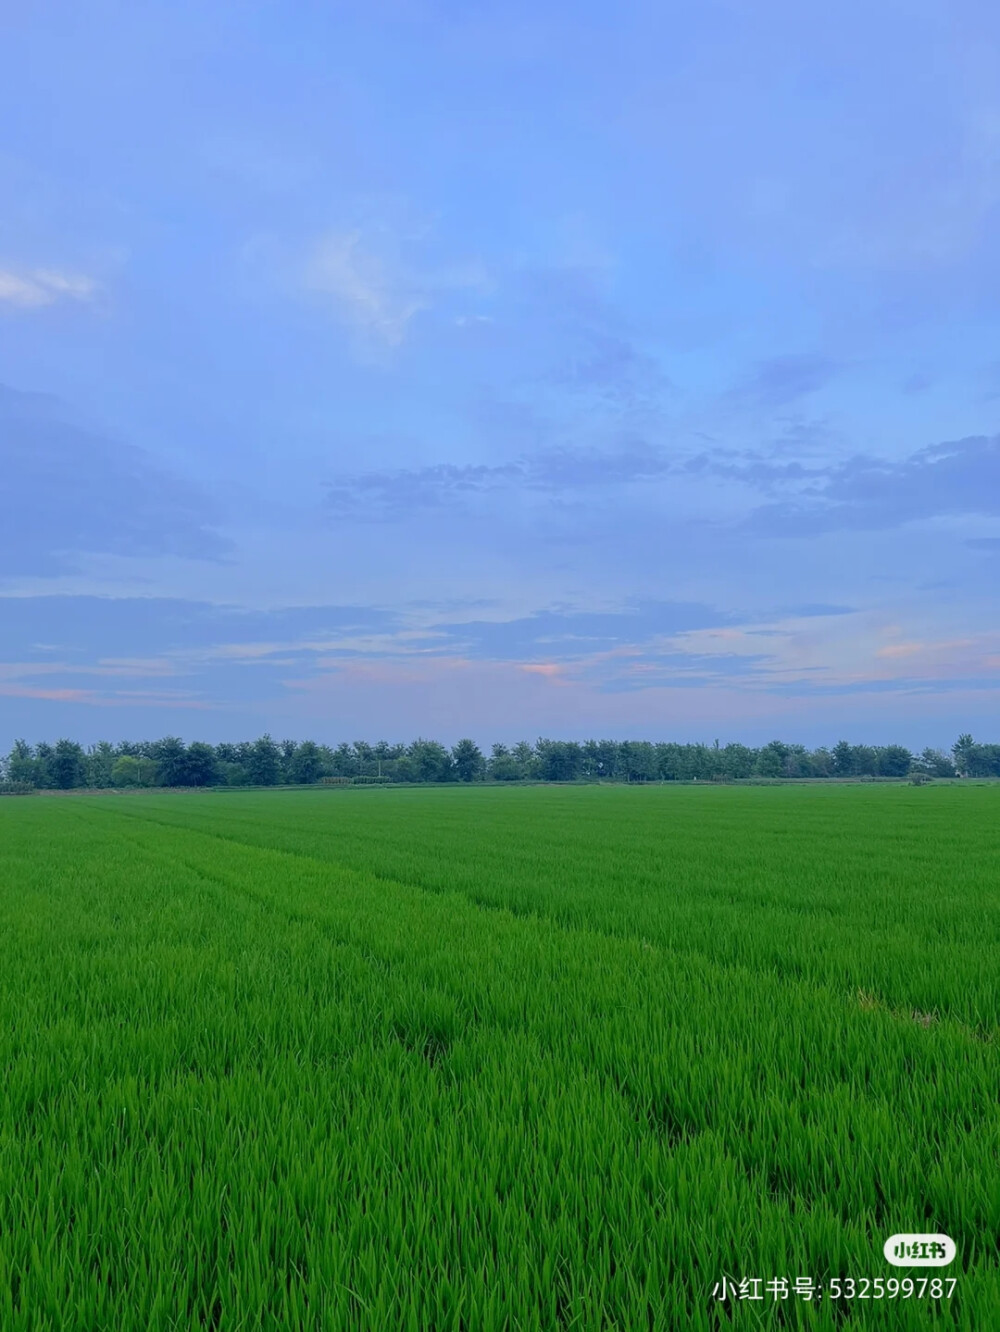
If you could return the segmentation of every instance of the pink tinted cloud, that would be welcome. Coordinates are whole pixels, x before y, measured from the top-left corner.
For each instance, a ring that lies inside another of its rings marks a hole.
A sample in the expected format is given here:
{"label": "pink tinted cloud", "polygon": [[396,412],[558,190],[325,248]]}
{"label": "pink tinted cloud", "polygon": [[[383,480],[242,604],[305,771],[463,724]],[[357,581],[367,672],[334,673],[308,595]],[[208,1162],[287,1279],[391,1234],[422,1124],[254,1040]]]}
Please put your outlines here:
{"label": "pink tinted cloud", "polygon": [[945,652],[960,649],[975,648],[976,644],[975,640],[966,638],[947,641],[935,642],[910,641],[886,646],[877,650],[874,655],[879,658],[901,658]]}
{"label": "pink tinted cloud", "polygon": [[100,707],[125,707],[150,704],[160,707],[218,711],[222,705],[181,695],[158,694],[152,691],[120,691],[110,694],[99,694],[92,690],[68,688],[57,688],[47,689],[34,686],[0,682],[0,696],[46,701],[80,703]]}
{"label": "pink tinted cloud", "polygon": [[565,670],[565,666],[555,663],[527,663],[518,665],[517,669],[529,674],[537,675],[559,684],[567,683],[563,677]]}
{"label": "pink tinted cloud", "polygon": [[65,688],[57,689],[44,689],[32,686],[11,684],[0,684],[0,695],[48,701],[81,702],[93,702],[98,701],[91,691]]}
{"label": "pink tinted cloud", "polygon": [[37,662],[0,662],[0,680],[14,680],[41,676],[64,675],[107,677],[152,677],[171,676],[177,673],[176,668],[170,661],[158,658],[107,658],[90,665],[71,664],[61,661]]}

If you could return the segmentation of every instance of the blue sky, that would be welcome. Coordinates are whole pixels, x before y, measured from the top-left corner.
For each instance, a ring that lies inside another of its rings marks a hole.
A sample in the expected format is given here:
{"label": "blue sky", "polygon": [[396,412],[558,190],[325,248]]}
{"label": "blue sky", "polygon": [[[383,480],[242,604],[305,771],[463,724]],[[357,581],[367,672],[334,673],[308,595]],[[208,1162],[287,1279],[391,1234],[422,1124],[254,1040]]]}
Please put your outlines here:
{"label": "blue sky", "polygon": [[112,4],[26,6],[5,16],[0,77],[0,747],[17,737],[238,739],[263,733],[326,740],[600,735],[949,745],[961,729],[1000,739],[1000,248],[1000,11],[984,2],[901,0],[816,7],[780,0],[701,0],[700,4],[472,3]]}

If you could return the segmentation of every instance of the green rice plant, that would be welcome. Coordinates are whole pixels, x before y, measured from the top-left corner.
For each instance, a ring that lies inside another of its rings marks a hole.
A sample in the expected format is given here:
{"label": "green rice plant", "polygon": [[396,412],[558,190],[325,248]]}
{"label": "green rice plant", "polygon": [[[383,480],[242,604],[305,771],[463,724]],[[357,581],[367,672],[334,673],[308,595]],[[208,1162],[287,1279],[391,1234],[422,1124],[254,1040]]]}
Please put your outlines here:
{"label": "green rice plant", "polygon": [[[997,994],[1000,948],[995,789],[832,788],[329,790],[5,802],[0,809],[0,1043],[0,1328],[534,1329],[1000,1327]],[[722,1303],[712,1295],[721,1278],[896,1278],[954,1276],[952,1298],[771,1299]],[[940,1272],[889,1268],[881,1246],[895,1232],[945,1232],[958,1243],[956,1263]]]}

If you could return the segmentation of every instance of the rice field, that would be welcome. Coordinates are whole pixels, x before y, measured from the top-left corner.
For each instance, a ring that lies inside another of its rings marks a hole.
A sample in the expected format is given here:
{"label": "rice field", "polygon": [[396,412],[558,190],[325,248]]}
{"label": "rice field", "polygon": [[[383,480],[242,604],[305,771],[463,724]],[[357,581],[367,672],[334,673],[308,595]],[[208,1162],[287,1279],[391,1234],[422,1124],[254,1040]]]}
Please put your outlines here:
{"label": "rice field", "polygon": [[[0,1329],[355,1329],[415,1332],[760,1328],[1000,1328],[1000,787],[495,788],[151,794],[0,801]],[[895,1232],[944,1232],[957,1242],[956,1261],[945,1269],[890,1267],[881,1246]],[[933,1298],[929,1278],[945,1278],[952,1294]],[[745,1298],[718,1298],[742,1279]]]}

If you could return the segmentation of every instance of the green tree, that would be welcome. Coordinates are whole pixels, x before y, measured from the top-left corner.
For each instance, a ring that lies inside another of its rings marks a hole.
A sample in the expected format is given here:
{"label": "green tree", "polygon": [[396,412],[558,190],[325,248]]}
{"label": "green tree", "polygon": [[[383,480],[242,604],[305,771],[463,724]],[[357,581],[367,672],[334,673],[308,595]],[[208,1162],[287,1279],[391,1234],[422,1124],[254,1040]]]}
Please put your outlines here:
{"label": "green tree", "polygon": [[803,744],[792,744],[787,746],[787,751],[784,763],[784,775],[793,778],[805,778],[813,775],[812,764],[812,757]]}
{"label": "green tree", "polygon": [[390,745],[385,739],[377,741],[373,749],[373,757],[377,776],[394,778],[396,762],[405,752],[405,746],[399,745]]}
{"label": "green tree", "polygon": [[120,755],[114,762],[111,773],[111,782],[114,787],[133,787],[139,785],[139,767],[140,761],[136,756],[128,755]]}
{"label": "green tree", "polygon": [[713,751],[705,744],[699,743],[685,746],[688,753],[688,757],[690,775],[700,780],[710,780],[716,772],[713,756]]}
{"label": "green tree", "polygon": [[583,764],[583,755],[580,745],[575,742],[566,742],[540,738],[534,746],[536,774],[544,781],[562,782],[575,780],[580,775]]}
{"label": "green tree", "polygon": [[36,785],[38,776],[37,763],[31,747],[23,738],[15,741],[7,761],[7,777],[9,781],[23,784]]}
{"label": "green tree", "polygon": [[822,778],[828,778],[834,775],[835,768],[833,754],[823,746],[812,752],[811,759],[811,775]]}
{"label": "green tree", "polygon": [[505,782],[519,780],[521,776],[519,766],[507,745],[499,742],[493,744],[488,765],[489,776],[492,780]]}
{"label": "green tree", "polygon": [[59,789],[68,789],[83,785],[86,770],[84,751],[80,745],[67,739],[60,739],[55,746],[50,765],[50,770],[53,783]]}
{"label": "green tree", "polygon": [[457,779],[464,782],[471,782],[477,780],[482,776],[484,768],[484,758],[480,750],[472,739],[462,739],[452,748],[451,757]]}
{"label": "green tree", "polygon": [[355,741],[351,747],[354,759],[354,767],[352,775],[365,776],[376,775],[376,765],[373,747],[365,741]]}
{"label": "green tree", "polygon": [[293,776],[295,758],[297,751],[297,741],[286,739],[279,744],[280,756],[280,779],[282,783],[291,783],[295,780]]}
{"label": "green tree", "polygon": [[513,746],[511,753],[521,779],[530,780],[537,776],[537,762],[535,752],[530,743],[522,740]]}
{"label": "green tree", "polygon": [[834,775],[842,778],[855,775],[854,756],[854,748],[847,740],[840,740],[834,747],[832,754]]}
{"label": "green tree", "polygon": [[1000,776],[1000,746],[990,744],[974,743],[963,752],[964,776],[978,778]]}
{"label": "green tree", "polygon": [[270,735],[266,733],[251,745],[247,770],[248,777],[251,784],[268,786],[277,784],[280,771],[280,751]]}
{"label": "green tree", "polygon": [[626,782],[642,782],[656,779],[659,774],[658,758],[655,747],[650,742],[636,741],[625,741],[618,746],[617,775]]}
{"label": "green tree", "polygon": [[875,776],[878,772],[878,755],[875,747],[866,745],[858,745],[853,748],[855,775],[863,776]]}
{"label": "green tree", "polygon": [[208,786],[216,784],[220,778],[215,750],[211,745],[203,742],[192,742],[187,748],[183,770],[184,784],[192,786]]}
{"label": "green tree", "polygon": [[913,756],[907,748],[899,745],[889,745],[878,750],[877,758],[878,774],[882,776],[893,777],[904,777],[909,774],[913,761]]}
{"label": "green tree", "polygon": [[[674,742],[665,742],[656,744],[657,774],[660,780],[667,781],[683,780],[687,775],[684,747]],[[613,768],[610,775],[616,775]]]}
{"label": "green tree", "polygon": [[333,753],[332,760],[332,770],[330,775],[339,776],[352,776],[358,774],[358,762],[350,745],[345,742],[341,742]]}
{"label": "green tree", "polygon": [[962,733],[952,748],[952,753],[954,764],[959,776],[965,777],[970,775],[970,765],[976,746],[971,733]]}
{"label": "green tree", "polygon": [[730,779],[749,778],[753,773],[757,755],[753,749],[738,743],[727,744],[721,751],[720,756],[721,769],[724,776]]}
{"label": "green tree", "polygon": [[90,748],[86,755],[85,764],[86,774],[84,779],[87,786],[96,789],[107,789],[111,784],[111,773],[116,757],[114,748],[108,741],[102,741]]}
{"label": "green tree", "polygon": [[36,773],[35,784],[42,789],[50,789],[56,785],[52,768],[54,757],[54,748],[46,742],[39,742],[35,747],[35,769]]}
{"label": "green tree", "polygon": [[932,777],[953,778],[956,774],[955,766],[949,756],[939,750],[927,747],[922,752],[919,758],[914,765]]}
{"label": "green tree", "polygon": [[782,777],[787,775],[786,764],[791,751],[789,746],[778,740],[774,740],[763,747],[758,753],[755,766],[757,775],[768,777]]}
{"label": "green tree", "polygon": [[444,782],[452,779],[454,773],[451,756],[445,748],[438,742],[418,738],[408,747],[408,756],[414,764],[418,782]]}
{"label": "green tree", "polygon": [[153,750],[160,785],[167,787],[182,786],[186,784],[186,751],[184,743],[178,736],[168,736],[155,743]]}
{"label": "green tree", "polygon": [[317,782],[322,774],[323,764],[322,757],[318,746],[313,741],[306,741],[298,746],[292,762],[290,780],[298,784],[311,784]]}
{"label": "green tree", "polygon": [[612,779],[615,775],[618,753],[618,746],[615,741],[605,740],[598,741],[591,739],[582,744],[582,774],[587,777],[602,780]]}

